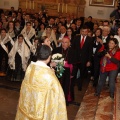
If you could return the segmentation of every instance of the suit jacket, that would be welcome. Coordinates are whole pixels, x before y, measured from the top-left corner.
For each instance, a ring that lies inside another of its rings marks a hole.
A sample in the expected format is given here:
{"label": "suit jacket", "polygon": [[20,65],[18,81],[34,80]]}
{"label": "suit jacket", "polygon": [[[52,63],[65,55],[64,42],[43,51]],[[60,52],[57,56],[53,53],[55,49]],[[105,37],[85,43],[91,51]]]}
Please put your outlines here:
{"label": "suit jacket", "polygon": [[[98,56],[98,53],[100,49],[102,46],[99,42],[97,46],[96,43],[96,37],[93,37],[93,48],[96,48],[93,58],[94,62],[94,65],[99,65],[100,64],[100,60],[101,58],[102,57]],[[101,38],[102,40],[102,35]]]}
{"label": "suit jacket", "polygon": [[72,46],[75,52],[75,60],[73,60],[77,63],[80,63],[85,64],[89,61],[91,61],[92,57],[92,52],[93,44],[92,37],[91,39],[88,35],[86,38],[84,44],[82,48],[80,48],[81,39],[81,35],[79,35],[75,37],[73,42]]}
{"label": "suit jacket", "polygon": [[[60,35],[61,37],[61,32],[60,34],[56,34],[56,39],[59,40]],[[67,34],[66,32],[64,36],[67,36]]]}
{"label": "suit jacket", "polygon": [[85,22],[85,25],[91,30],[93,30],[94,23],[90,21],[91,22]]}
{"label": "suit jacket", "polygon": [[[102,46],[99,42],[97,46],[96,43],[96,37],[93,37],[93,48],[97,48],[96,49],[94,54],[98,54],[97,53]],[[102,39],[102,36],[99,37]]]}
{"label": "suit jacket", "polygon": [[106,50],[107,48],[108,50],[108,45],[110,38],[109,34],[106,39],[106,43],[103,43]]}
{"label": "suit jacket", "polygon": [[75,34],[80,34],[80,31],[82,27],[81,25],[80,27],[76,28],[76,30]]}

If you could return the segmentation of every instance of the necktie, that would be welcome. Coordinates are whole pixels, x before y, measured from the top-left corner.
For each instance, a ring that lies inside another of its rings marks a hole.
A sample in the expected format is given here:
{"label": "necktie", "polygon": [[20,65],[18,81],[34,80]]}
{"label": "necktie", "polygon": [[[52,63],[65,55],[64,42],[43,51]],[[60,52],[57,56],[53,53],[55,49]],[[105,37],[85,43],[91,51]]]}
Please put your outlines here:
{"label": "necktie", "polygon": [[104,36],[102,39],[104,44],[106,41]]}
{"label": "necktie", "polygon": [[80,46],[82,48],[84,44],[84,35],[81,41]]}

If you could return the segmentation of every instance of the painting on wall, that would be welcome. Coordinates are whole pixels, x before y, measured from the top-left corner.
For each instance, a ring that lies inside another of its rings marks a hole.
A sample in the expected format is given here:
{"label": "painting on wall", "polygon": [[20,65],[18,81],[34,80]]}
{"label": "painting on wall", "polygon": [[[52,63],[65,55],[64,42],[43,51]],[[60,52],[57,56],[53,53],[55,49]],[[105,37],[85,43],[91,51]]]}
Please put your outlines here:
{"label": "painting on wall", "polygon": [[114,7],[115,3],[116,0],[89,0],[89,5],[91,6],[95,6],[108,7]]}

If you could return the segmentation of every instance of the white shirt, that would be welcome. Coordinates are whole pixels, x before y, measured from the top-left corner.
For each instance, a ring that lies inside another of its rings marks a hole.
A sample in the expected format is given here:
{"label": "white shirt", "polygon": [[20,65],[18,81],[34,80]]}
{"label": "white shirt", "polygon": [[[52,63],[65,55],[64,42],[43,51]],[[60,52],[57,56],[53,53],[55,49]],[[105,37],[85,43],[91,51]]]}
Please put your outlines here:
{"label": "white shirt", "polygon": [[62,40],[65,35],[65,33],[61,34],[60,35],[59,40]]}
{"label": "white shirt", "polygon": [[103,43],[106,43],[106,38],[109,36],[102,36]]}
{"label": "white shirt", "polygon": [[85,41],[87,36],[85,36],[81,35],[81,43],[84,36],[84,43]]}
{"label": "white shirt", "polygon": [[[65,33],[61,34],[60,35],[59,40],[62,40],[65,35]],[[60,42],[58,46],[61,46],[61,44]]]}

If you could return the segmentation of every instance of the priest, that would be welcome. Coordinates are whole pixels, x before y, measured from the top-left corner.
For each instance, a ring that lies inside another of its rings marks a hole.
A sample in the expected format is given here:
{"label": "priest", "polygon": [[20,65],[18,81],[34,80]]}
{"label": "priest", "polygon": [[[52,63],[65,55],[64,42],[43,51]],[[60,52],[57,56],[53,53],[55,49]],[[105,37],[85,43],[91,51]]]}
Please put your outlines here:
{"label": "priest", "polygon": [[30,62],[32,63],[28,66],[24,80],[23,80],[20,92],[20,96],[19,101],[18,108],[15,120],[67,120],[67,115],[65,101],[64,95],[60,84],[53,70],[49,67],[47,65],[49,62],[51,58],[51,51],[50,47],[46,45],[43,45],[38,48],[37,57],[37,62]]}

